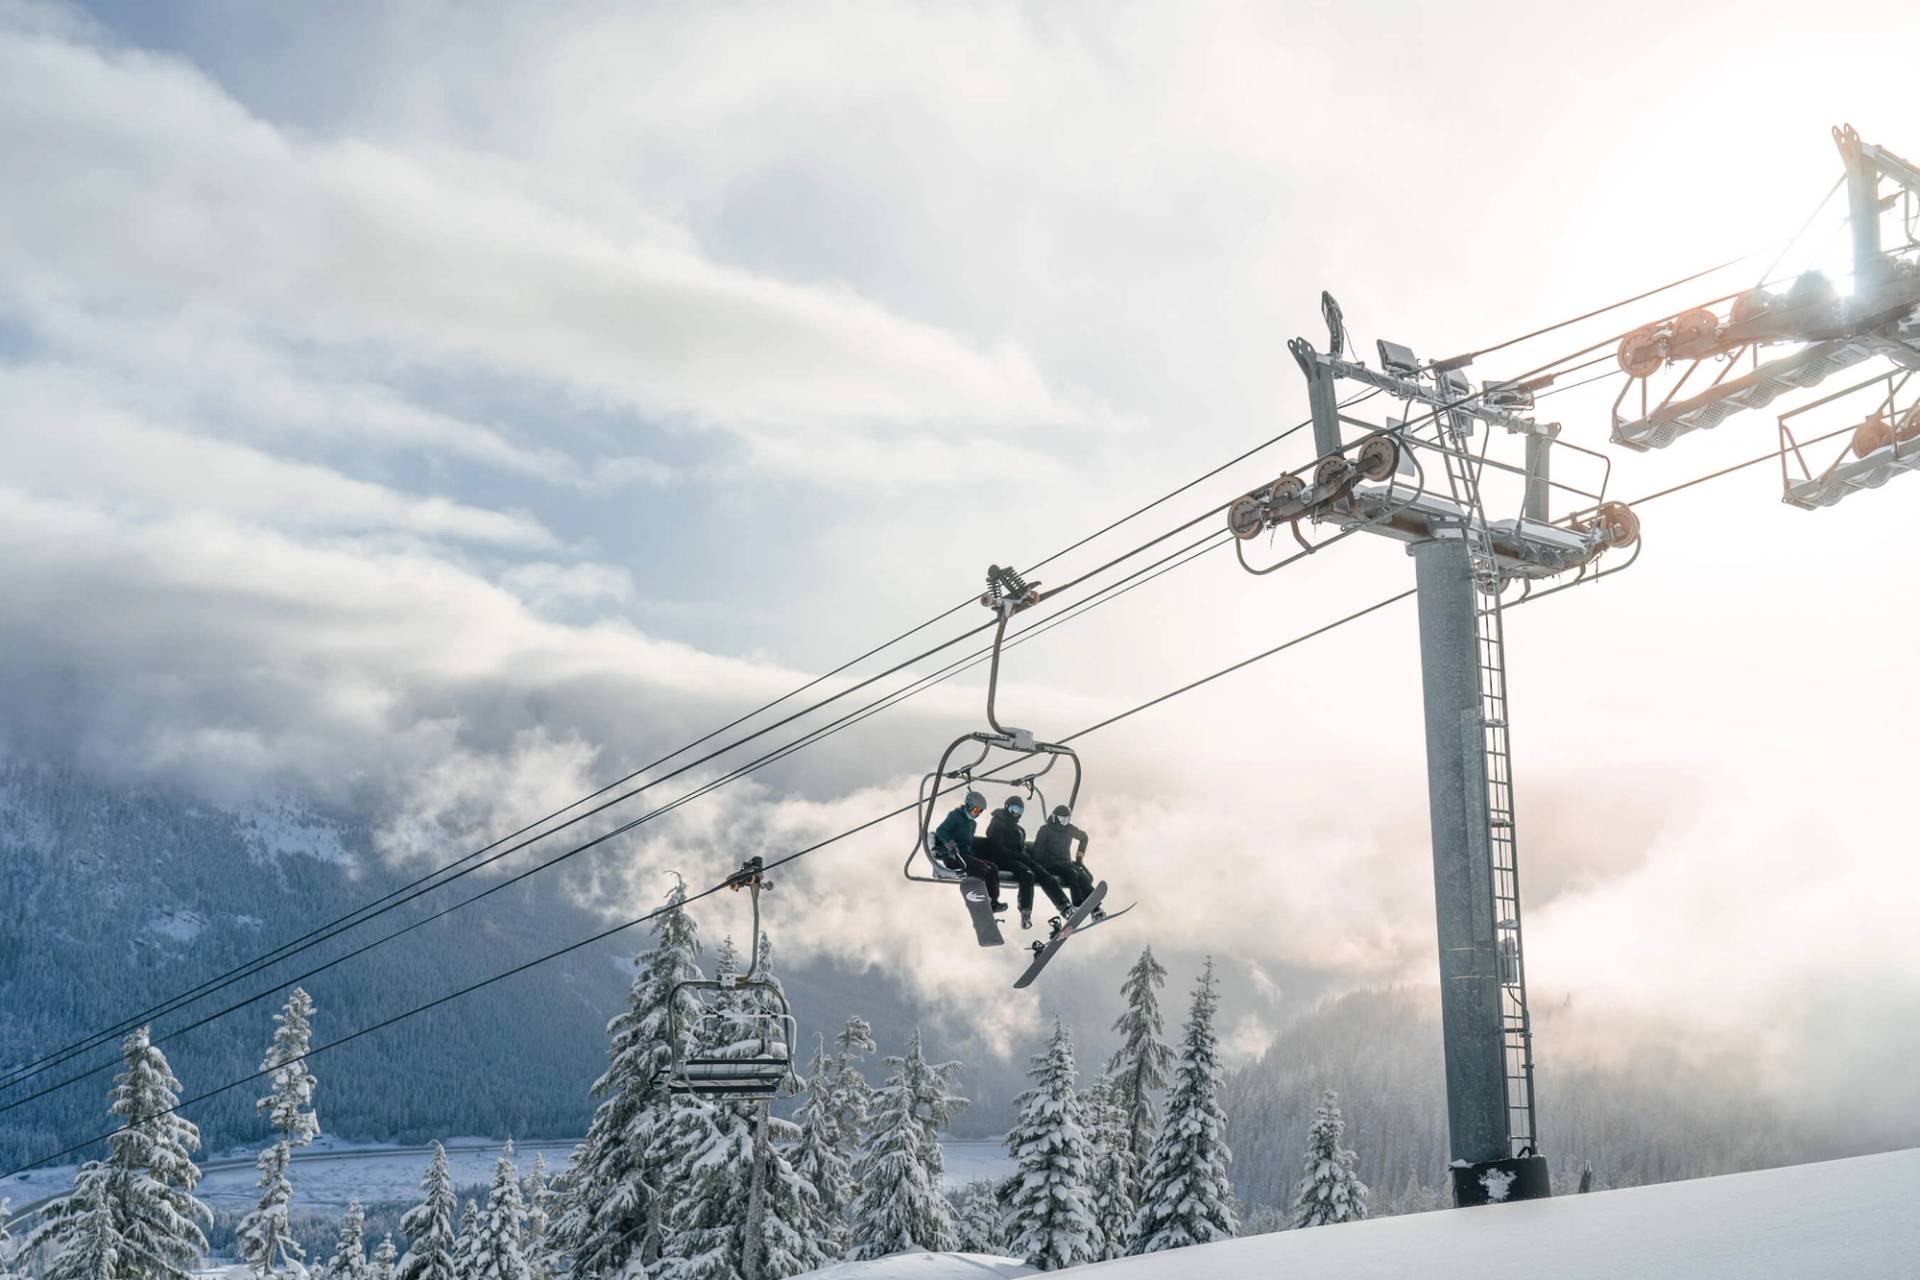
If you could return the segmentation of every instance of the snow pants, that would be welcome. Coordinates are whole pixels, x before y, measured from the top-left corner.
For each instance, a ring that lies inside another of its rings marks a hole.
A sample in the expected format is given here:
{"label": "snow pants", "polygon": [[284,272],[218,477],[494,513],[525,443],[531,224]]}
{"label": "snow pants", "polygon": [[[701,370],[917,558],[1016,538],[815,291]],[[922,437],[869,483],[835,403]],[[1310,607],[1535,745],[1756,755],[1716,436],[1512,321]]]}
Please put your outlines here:
{"label": "snow pants", "polygon": [[[1000,903],[1000,872],[998,867],[992,862],[969,853],[962,852],[949,846],[958,857],[965,874],[982,880],[988,889],[990,901]],[[946,856],[943,850],[942,858]]]}
{"label": "snow pants", "polygon": [[1081,862],[1069,860],[1061,862],[1047,861],[1037,861],[1036,866],[1070,891],[1072,906],[1078,908],[1091,893],[1094,885],[1094,879],[1090,871]]}
{"label": "snow pants", "polygon": [[1031,913],[1036,883],[1042,888],[1057,909],[1063,913],[1070,910],[1068,897],[1057,880],[1026,854],[1015,856],[1005,855],[991,846],[981,837],[974,837],[972,849],[973,857],[993,864],[1003,873],[1011,875],[1018,885],[1018,907],[1022,913]]}

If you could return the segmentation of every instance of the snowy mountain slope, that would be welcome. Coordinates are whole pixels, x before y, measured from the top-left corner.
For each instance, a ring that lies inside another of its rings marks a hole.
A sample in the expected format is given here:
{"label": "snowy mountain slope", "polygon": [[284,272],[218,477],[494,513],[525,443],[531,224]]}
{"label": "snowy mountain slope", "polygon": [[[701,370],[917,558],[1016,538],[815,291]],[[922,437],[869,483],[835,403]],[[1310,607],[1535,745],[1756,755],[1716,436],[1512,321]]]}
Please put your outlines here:
{"label": "snowy mountain slope", "polygon": [[[1684,1182],[1270,1234],[1073,1269],[1090,1280],[1366,1280],[1482,1280],[1495,1274],[1557,1280],[1913,1280],[1920,1265],[1920,1149]],[[923,1259],[911,1255],[878,1262],[859,1272],[835,1268],[811,1274],[836,1280],[910,1280],[935,1274]]]}
{"label": "snowy mountain slope", "polygon": [[1015,1259],[981,1254],[955,1253],[908,1253],[868,1262],[846,1262],[808,1273],[795,1280],[1006,1280],[1038,1274],[1035,1270]]}

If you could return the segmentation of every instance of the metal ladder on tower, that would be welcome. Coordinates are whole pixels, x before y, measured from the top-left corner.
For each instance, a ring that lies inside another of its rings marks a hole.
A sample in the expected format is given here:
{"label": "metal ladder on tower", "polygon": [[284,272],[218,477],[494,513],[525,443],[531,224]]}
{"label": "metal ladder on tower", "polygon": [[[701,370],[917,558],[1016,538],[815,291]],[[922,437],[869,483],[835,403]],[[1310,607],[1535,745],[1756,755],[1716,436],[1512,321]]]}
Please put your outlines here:
{"label": "metal ladder on tower", "polygon": [[1533,1063],[1530,1020],[1525,988],[1506,683],[1500,573],[1481,497],[1478,470],[1469,444],[1473,419],[1445,410],[1439,414],[1447,477],[1452,497],[1464,515],[1462,535],[1468,549],[1475,583],[1476,681],[1479,689],[1481,752],[1486,817],[1485,850],[1488,860],[1500,984],[1507,1125],[1511,1155],[1533,1154],[1536,1146]]}

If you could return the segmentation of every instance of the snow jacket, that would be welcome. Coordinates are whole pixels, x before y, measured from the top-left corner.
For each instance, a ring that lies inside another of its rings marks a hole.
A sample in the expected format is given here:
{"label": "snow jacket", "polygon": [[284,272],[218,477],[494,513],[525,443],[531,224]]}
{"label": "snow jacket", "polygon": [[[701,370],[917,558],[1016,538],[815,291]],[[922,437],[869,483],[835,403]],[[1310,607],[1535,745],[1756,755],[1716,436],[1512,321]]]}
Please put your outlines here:
{"label": "snow jacket", "polygon": [[1077,842],[1079,854],[1084,855],[1088,845],[1088,837],[1085,831],[1070,823],[1058,823],[1050,819],[1042,824],[1034,839],[1033,847],[1036,860],[1045,863],[1065,863],[1072,860],[1072,846]]}
{"label": "snow jacket", "polygon": [[993,811],[984,839],[996,857],[1016,862],[1026,858],[1026,843],[1024,831],[1017,819],[1005,807]]}
{"label": "snow jacket", "polygon": [[969,852],[976,827],[975,821],[963,806],[957,807],[946,816],[934,833],[933,841],[935,850],[943,850],[950,844],[963,853]]}

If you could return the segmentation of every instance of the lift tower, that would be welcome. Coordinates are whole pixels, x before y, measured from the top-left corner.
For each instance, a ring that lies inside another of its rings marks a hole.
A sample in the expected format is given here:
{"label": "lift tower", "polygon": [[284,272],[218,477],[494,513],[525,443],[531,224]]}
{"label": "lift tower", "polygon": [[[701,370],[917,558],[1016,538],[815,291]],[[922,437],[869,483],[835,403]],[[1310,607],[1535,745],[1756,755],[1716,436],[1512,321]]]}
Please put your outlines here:
{"label": "lift tower", "polygon": [[[1623,505],[1604,502],[1604,457],[1579,448],[1603,467],[1598,492],[1573,491],[1592,501],[1590,516],[1550,524],[1549,493],[1556,488],[1549,461],[1560,427],[1528,417],[1532,389],[1494,384],[1476,391],[1463,372],[1465,358],[1425,367],[1403,346],[1379,343],[1380,371],[1345,356],[1346,334],[1337,303],[1323,293],[1330,348],[1322,353],[1302,338],[1289,345],[1308,382],[1318,460],[1311,475],[1286,475],[1232,505],[1228,526],[1243,543],[1285,522],[1303,544],[1299,520],[1392,537],[1409,545],[1417,583],[1451,1159],[1457,1204],[1549,1195],[1547,1164],[1537,1150],[1531,1029],[1526,994],[1501,600],[1505,590],[1576,569],[1584,576],[1605,550],[1637,541],[1637,521]],[[1404,402],[1402,420],[1380,427],[1344,415],[1335,389],[1341,379],[1365,384]],[[1489,470],[1511,477],[1521,496],[1513,518],[1490,520],[1481,482]],[[1525,442],[1523,466],[1487,456],[1495,427]],[[1368,431],[1348,441],[1348,424]]]}

